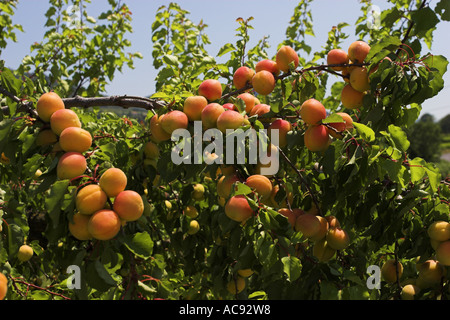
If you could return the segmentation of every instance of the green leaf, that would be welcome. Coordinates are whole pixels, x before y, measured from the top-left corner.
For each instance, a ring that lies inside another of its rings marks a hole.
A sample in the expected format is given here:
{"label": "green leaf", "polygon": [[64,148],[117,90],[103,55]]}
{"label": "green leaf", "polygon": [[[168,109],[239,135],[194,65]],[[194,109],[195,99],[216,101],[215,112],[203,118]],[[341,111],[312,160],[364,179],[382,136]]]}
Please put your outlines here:
{"label": "green leaf", "polygon": [[45,206],[47,210],[49,216],[53,223],[53,228],[57,228],[59,224],[59,217],[61,212],[61,208],[64,200],[64,197],[67,191],[70,181],[66,179],[67,180],[56,181],[51,188],[48,195],[45,199]]}
{"label": "green leaf", "polygon": [[328,117],[322,120],[322,123],[326,124],[331,123],[340,123],[345,122],[341,116],[335,113],[328,116]]}
{"label": "green leaf", "polygon": [[410,143],[407,138],[406,134],[401,128],[394,125],[389,125],[388,130],[391,135],[391,137],[394,142],[396,147],[400,149],[401,151],[406,152],[410,145]]}
{"label": "green leaf", "polygon": [[386,37],[377,42],[371,46],[370,50],[365,60],[366,61],[370,61],[376,63],[380,61],[387,56],[393,51],[394,51],[401,45],[401,41],[398,37],[392,36],[388,37]]}
{"label": "green leaf", "polygon": [[411,15],[411,19],[415,22],[414,27],[415,34],[419,36],[424,36],[427,32],[435,27],[439,21],[439,20],[435,12],[429,7],[425,7],[415,11]]}
{"label": "green leaf", "polygon": [[375,132],[369,127],[363,124],[356,122],[353,123],[353,124],[360,136],[365,140],[369,142],[373,142],[375,139]]}
{"label": "green leaf", "polygon": [[153,250],[153,240],[147,232],[141,232],[136,234],[128,235],[125,238],[124,245],[132,252],[137,256],[143,259],[147,259],[151,257]]}
{"label": "green leaf", "polygon": [[442,0],[436,5],[435,10],[435,11],[441,15],[441,19],[446,21],[450,21],[450,1],[446,0]]}
{"label": "green leaf", "polygon": [[293,256],[286,256],[281,259],[281,260],[283,264],[283,271],[287,274],[288,278],[289,281],[292,282],[299,278],[301,273],[302,267],[300,261],[297,257]]}

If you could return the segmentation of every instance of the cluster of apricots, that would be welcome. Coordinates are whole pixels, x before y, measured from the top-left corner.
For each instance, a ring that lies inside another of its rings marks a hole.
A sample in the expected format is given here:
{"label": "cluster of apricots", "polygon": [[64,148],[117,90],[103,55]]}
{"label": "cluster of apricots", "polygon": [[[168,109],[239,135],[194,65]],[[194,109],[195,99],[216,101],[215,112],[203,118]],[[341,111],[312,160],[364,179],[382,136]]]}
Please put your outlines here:
{"label": "cluster of apricots", "polygon": [[440,262],[443,266],[450,266],[450,223],[446,221],[439,220],[432,223],[428,228],[427,232],[430,239],[431,245],[435,252],[436,256],[436,260]]}
{"label": "cluster of apricots", "polygon": [[108,168],[100,177],[98,183],[89,184],[79,189],[76,195],[76,207],[77,211],[73,216],[73,220],[68,225],[70,233],[79,240],[87,240],[91,239],[104,240],[109,240],[114,238],[118,233],[123,225],[129,222],[138,220],[142,215],[144,211],[144,203],[140,194],[135,191],[126,189],[127,183],[127,177],[121,169],[115,168]]}

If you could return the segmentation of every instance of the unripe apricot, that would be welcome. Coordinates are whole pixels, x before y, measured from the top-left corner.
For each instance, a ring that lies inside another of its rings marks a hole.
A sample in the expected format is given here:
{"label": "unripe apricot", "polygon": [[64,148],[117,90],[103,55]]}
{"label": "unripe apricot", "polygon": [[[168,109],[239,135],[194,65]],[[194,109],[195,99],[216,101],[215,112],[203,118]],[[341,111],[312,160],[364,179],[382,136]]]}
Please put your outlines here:
{"label": "unripe apricot", "polygon": [[246,108],[245,110],[247,114],[250,114],[251,111],[255,105],[260,104],[260,101],[253,95],[247,92],[243,92],[245,93],[240,94],[235,98],[240,99],[242,99],[245,103]]}
{"label": "unripe apricot", "polygon": [[450,241],[444,241],[439,244],[435,250],[436,250],[436,258],[438,262],[445,266],[450,266]]}
{"label": "unripe apricot", "polygon": [[200,184],[198,183],[193,185],[192,198],[197,201],[200,201],[204,199],[205,188],[203,184]]}
{"label": "unripe apricot", "polygon": [[278,208],[278,213],[279,213],[287,218],[288,222],[290,223],[293,228],[295,228],[296,220],[297,218],[293,211],[287,208],[280,208],[279,210]]}
{"label": "unripe apricot", "polygon": [[327,241],[329,246],[337,250],[342,250],[348,247],[349,243],[350,243],[350,239],[346,231],[339,227],[334,227],[336,228],[330,228],[326,236]]}
{"label": "unripe apricot", "polygon": [[227,285],[227,291],[232,294],[234,295],[239,293],[243,291],[244,290],[246,285],[245,280],[244,278],[238,276],[237,278],[230,281]]}
{"label": "unripe apricot", "polygon": [[336,252],[336,250],[330,247],[327,242],[325,238],[322,239],[314,243],[313,250],[313,256],[317,258],[320,262],[327,262],[333,258]]}
{"label": "unripe apricot", "polygon": [[353,41],[355,42],[351,43],[347,51],[349,59],[354,63],[363,63],[370,50],[370,46],[365,42],[363,41]]}
{"label": "unripe apricot", "polygon": [[49,122],[52,115],[55,111],[60,110],[65,108],[64,102],[57,93],[53,92],[48,92],[41,95],[36,104],[36,110],[40,118],[45,122]]}
{"label": "unripe apricot", "polygon": [[323,124],[318,126],[312,126],[308,128],[305,132],[304,137],[304,141],[305,145],[310,151],[314,152],[323,151],[327,149],[331,141],[329,135],[327,128]]}
{"label": "unripe apricot", "polygon": [[271,93],[274,89],[276,84],[276,81],[272,73],[268,71],[264,70],[263,70],[259,72],[258,72],[253,76],[252,81],[253,88],[258,94],[263,95],[267,95]]}
{"label": "unripe apricot", "polygon": [[276,62],[272,60],[266,59],[262,59],[264,60],[260,60],[255,66],[255,73],[265,70],[270,72],[275,76],[279,75],[280,71],[280,70],[278,67]]}
{"label": "unripe apricot", "polygon": [[69,221],[68,225],[69,231],[73,237],[74,237],[79,240],[83,241],[92,239],[92,235],[89,233],[88,228],[88,223],[90,219],[91,215],[85,215],[78,212],[73,215],[73,221]]}
{"label": "unripe apricot", "polygon": [[217,183],[217,192],[218,196],[227,199],[231,194],[233,185],[237,182],[241,181],[240,180],[237,175],[233,174],[229,174],[231,175],[225,175],[219,178],[218,182]]}
{"label": "unripe apricot", "polygon": [[188,127],[189,121],[187,116],[184,112],[177,110],[172,110],[167,113],[161,120],[161,126],[164,131],[169,134],[171,134],[177,129],[185,129]]}
{"label": "unripe apricot", "polygon": [[194,219],[198,217],[198,211],[195,206],[189,205],[190,206],[186,206],[183,211],[185,215],[189,217]]}
{"label": "unripe apricot", "polygon": [[225,108],[221,105],[217,103],[209,103],[203,110],[201,114],[201,119],[203,128],[205,129],[216,128],[217,126],[217,120],[220,115],[225,112]]}
{"label": "unripe apricot", "polygon": [[154,141],[152,142],[158,143],[169,140],[171,138],[171,134],[170,134],[163,130],[162,125],[161,127],[161,122],[165,115],[164,114],[159,116],[156,114],[151,118],[150,123],[151,140]]}
{"label": "unripe apricot", "polygon": [[0,300],[4,300],[5,296],[6,297],[8,286],[8,280],[6,276],[2,273],[0,271]]}
{"label": "unripe apricot", "polygon": [[365,67],[358,67],[356,68],[350,72],[350,84],[355,90],[360,92],[364,92],[370,89],[369,78],[367,70]]}
{"label": "unripe apricot", "polygon": [[276,54],[276,63],[279,69],[284,72],[287,73],[290,69],[290,64],[293,64],[293,68],[297,68],[299,64],[299,59],[298,55],[295,50],[291,47],[286,45],[282,45]]}
{"label": "unripe apricot", "polygon": [[[349,62],[349,58],[347,52],[341,49],[333,49],[328,52],[327,57],[327,64],[331,65],[338,64],[348,64]],[[341,71],[346,67],[332,67],[330,68],[336,71]]]}
{"label": "unripe apricot", "polygon": [[236,89],[240,89],[244,88],[247,84],[252,82],[252,79],[256,71],[246,66],[240,66],[235,72],[233,76],[233,83]]}
{"label": "unripe apricot", "polygon": [[20,246],[19,250],[17,254],[17,258],[22,262],[25,262],[30,260],[34,253],[33,249],[29,245],[23,244],[25,245]]}
{"label": "unripe apricot", "polygon": [[61,132],[59,142],[62,149],[67,152],[76,152],[83,153],[87,151],[91,147],[92,143],[92,137],[89,131],[78,127],[68,127]]}
{"label": "unripe apricot", "polygon": [[420,288],[417,286],[413,284],[408,284],[404,286],[403,287],[401,293],[401,299],[404,300],[414,300],[414,297],[420,292]]}
{"label": "unripe apricot", "polygon": [[450,239],[450,223],[446,221],[435,221],[428,227],[427,232],[429,237],[434,240],[441,241],[446,241]]}
{"label": "unripe apricot", "polygon": [[227,129],[234,130],[238,129],[239,128],[244,125],[245,121],[244,116],[238,112],[229,110],[220,114],[218,118],[217,119],[217,127],[222,133],[226,133]]}
{"label": "unripe apricot", "polygon": [[301,106],[300,112],[300,116],[305,123],[309,125],[315,125],[320,124],[322,120],[326,118],[327,114],[326,110],[323,104],[319,101],[313,98],[306,100]]}
{"label": "unripe apricot", "polygon": [[271,196],[272,191],[273,187],[272,182],[266,177],[265,176],[256,174],[257,175],[252,175],[247,178],[245,182],[245,184],[255,191],[257,193],[264,199],[266,199]]}
{"label": "unripe apricot", "polygon": [[[397,263],[397,267],[396,267],[394,259],[389,259],[382,265],[381,270],[381,275],[384,280],[389,283],[393,283],[400,279],[403,273],[403,266],[398,260]],[[397,277],[397,272],[398,273],[398,279]]]}
{"label": "unripe apricot", "polygon": [[131,221],[135,221],[139,219],[142,215],[144,211],[144,203],[141,196],[136,191],[130,190],[124,190],[117,195],[114,200],[113,209],[121,219],[127,221],[127,222]]}
{"label": "unripe apricot", "polygon": [[290,122],[286,120],[282,119],[275,119],[270,125],[268,129],[268,134],[269,138],[272,137],[272,130],[278,130],[279,142],[278,144],[280,148],[283,148],[287,146],[287,135],[289,131],[291,131],[292,127]]}
{"label": "unripe apricot", "polygon": [[81,153],[75,152],[65,152],[61,157],[58,162],[57,167],[57,177],[62,180],[67,179],[72,179],[78,176],[83,175],[87,168],[87,162],[85,157]]}
{"label": "unripe apricot", "polygon": [[55,111],[52,115],[50,119],[50,125],[52,130],[55,134],[59,136],[64,129],[70,127],[81,127],[81,123],[77,114],[73,110],[69,109],[62,109]]}
{"label": "unripe apricot", "polygon": [[48,129],[44,129],[37,134],[36,141],[36,145],[39,146],[46,146],[51,145],[57,142],[58,141],[58,137],[57,136],[52,130]]}
{"label": "unripe apricot", "polygon": [[201,120],[201,114],[203,109],[207,106],[208,102],[206,98],[202,96],[191,96],[187,98],[186,99],[184,103],[183,110],[183,111],[187,116],[190,122],[191,121],[197,121]]}
{"label": "unripe apricot", "polygon": [[317,234],[320,231],[321,227],[321,223],[318,217],[318,216],[310,214],[305,213],[305,214],[298,216],[296,220],[295,226],[295,230],[302,233],[306,238],[310,238]]}
{"label": "unripe apricot", "polygon": [[363,99],[365,95],[363,92],[356,91],[350,84],[346,84],[348,85],[345,85],[341,93],[341,102],[344,107],[348,109],[356,109],[363,106]]}
{"label": "unripe apricot", "polygon": [[212,79],[207,79],[201,83],[198,89],[198,94],[205,97],[208,101],[214,101],[220,99],[222,95],[222,88],[221,84],[218,80]]}
{"label": "unripe apricot", "polygon": [[87,215],[91,215],[97,211],[102,209],[105,207],[107,200],[107,196],[100,186],[96,184],[91,184],[84,187],[77,192],[76,199],[76,208],[80,214]]}
{"label": "unripe apricot", "polygon": [[249,269],[239,269],[237,272],[240,276],[246,278],[251,276],[254,272],[252,269],[248,268]]}
{"label": "unripe apricot", "polygon": [[145,143],[143,152],[147,160],[148,159],[156,159],[158,158],[160,153],[158,145],[152,142],[153,141],[149,141]]}
{"label": "unripe apricot", "polygon": [[200,226],[197,220],[191,220],[189,224],[189,225],[188,229],[187,234],[191,235],[195,234],[200,230]]}
{"label": "unripe apricot", "polygon": [[88,223],[88,230],[94,239],[101,240],[109,240],[114,238],[118,233],[123,223],[117,213],[112,210],[107,209],[103,209],[94,213],[91,217]]}
{"label": "unripe apricot", "polygon": [[127,183],[127,177],[121,169],[117,168],[109,168],[102,174],[99,180],[99,186],[101,187],[108,197],[115,197],[121,192],[125,190]]}
{"label": "unripe apricot", "polygon": [[230,198],[227,202],[225,206],[225,214],[231,219],[238,222],[242,222],[247,220],[253,215],[254,211],[250,206],[245,196],[241,195],[237,195]]}
{"label": "unripe apricot", "polygon": [[438,261],[430,259],[421,264],[418,269],[418,275],[416,285],[422,289],[431,287],[440,283],[442,278],[445,274],[445,270],[443,264]]}

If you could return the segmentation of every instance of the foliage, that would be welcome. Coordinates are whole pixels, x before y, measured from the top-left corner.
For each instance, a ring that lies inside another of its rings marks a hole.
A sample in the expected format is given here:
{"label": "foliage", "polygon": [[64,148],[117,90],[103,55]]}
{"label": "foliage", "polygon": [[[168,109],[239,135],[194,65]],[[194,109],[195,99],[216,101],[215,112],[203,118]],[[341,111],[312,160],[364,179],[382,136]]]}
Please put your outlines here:
{"label": "foliage", "polygon": [[438,123],[435,123],[433,117],[427,114],[425,114],[415,123],[408,129],[408,140],[411,142],[409,152],[413,157],[419,156],[423,158],[427,161],[437,161],[441,154],[440,145],[441,147],[441,129]]}

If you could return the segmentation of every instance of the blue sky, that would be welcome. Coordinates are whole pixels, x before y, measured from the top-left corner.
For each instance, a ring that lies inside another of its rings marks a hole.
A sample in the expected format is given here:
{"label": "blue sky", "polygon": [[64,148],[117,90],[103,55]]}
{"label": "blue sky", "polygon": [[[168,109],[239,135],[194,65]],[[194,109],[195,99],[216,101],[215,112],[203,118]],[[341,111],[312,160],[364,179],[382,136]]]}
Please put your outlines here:
{"label": "blue sky", "polygon": [[[240,17],[244,18],[253,17],[251,24],[254,28],[250,32],[251,46],[264,36],[269,36],[268,40],[270,45],[269,54],[274,54],[277,45],[284,40],[285,31],[297,2],[293,0],[180,0],[176,2],[184,9],[190,12],[189,18],[196,24],[201,20],[208,25],[206,31],[212,43],[208,48],[209,53],[215,56],[222,45],[229,42],[235,42],[236,18]],[[130,51],[140,51],[145,59],[135,61],[135,70],[125,69],[122,74],[117,74],[115,79],[107,88],[107,94],[114,95],[124,94],[146,96],[154,92],[153,82],[156,72],[152,66],[151,54],[152,50],[151,35],[151,26],[156,10],[162,5],[168,5],[171,1],[164,0],[124,0],[132,12],[134,33],[128,36],[133,45]],[[312,51],[319,51],[327,38],[327,34],[331,27],[341,22],[346,22],[351,25],[343,30],[351,36],[343,45],[344,50],[355,39],[353,26],[360,14],[359,0],[315,0],[312,5],[312,9],[315,37],[308,37],[308,42],[312,47]],[[20,24],[24,27],[24,33],[18,33],[18,43],[10,43],[0,58],[5,60],[10,67],[16,67],[24,56],[30,52],[30,45],[35,41],[41,40],[45,31],[44,26],[46,19],[44,14],[48,6],[48,0],[20,0],[13,22]],[[430,112],[437,120],[450,113],[450,69],[445,76],[446,85],[439,95],[423,104],[422,114]],[[435,32],[435,38],[431,53],[444,55],[450,60],[450,43],[448,39],[449,22],[441,22]],[[88,8],[90,15],[95,17],[103,8],[108,7],[107,0],[93,0]],[[382,9],[386,7],[387,0],[373,0],[372,3]],[[438,1],[432,0],[432,7]]]}

